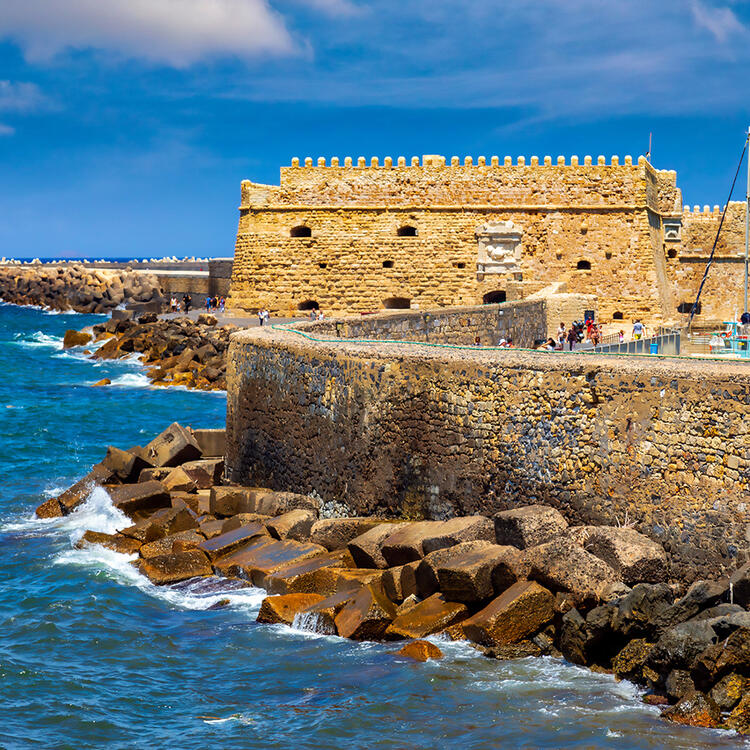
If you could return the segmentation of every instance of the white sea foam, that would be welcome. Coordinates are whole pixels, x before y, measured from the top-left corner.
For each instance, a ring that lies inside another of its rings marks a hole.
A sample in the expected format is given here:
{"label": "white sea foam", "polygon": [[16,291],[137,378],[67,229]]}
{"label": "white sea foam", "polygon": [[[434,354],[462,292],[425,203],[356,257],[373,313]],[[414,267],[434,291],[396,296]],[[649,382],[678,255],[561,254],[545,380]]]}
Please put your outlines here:
{"label": "white sea foam", "polygon": [[15,339],[15,343],[25,348],[38,348],[43,347],[57,349],[63,349],[63,338],[53,336],[46,334],[41,331],[38,331],[26,337],[22,334],[16,334]]}
{"label": "white sea foam", "polygon": [[111,387],[136,388],[147,388],[151,386],[151,383],[148,377],[142,372],[129,372],[121,375],[116,378],[112,379]]}

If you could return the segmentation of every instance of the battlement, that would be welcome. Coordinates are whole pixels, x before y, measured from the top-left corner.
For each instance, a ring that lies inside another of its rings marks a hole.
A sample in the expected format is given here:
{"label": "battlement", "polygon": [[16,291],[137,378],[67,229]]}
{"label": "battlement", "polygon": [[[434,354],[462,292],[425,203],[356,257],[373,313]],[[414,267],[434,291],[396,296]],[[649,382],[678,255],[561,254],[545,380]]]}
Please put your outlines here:
{"label": "battlement", "polygon": [[[506,155],[501,162],[499,156],[493,154],[488,161],[483,155],[477,157],[475,164],[473,156],[467,155],[461,160],[459,156],[453,155],[449,161],[443,155],[423,155],[420,162],[420,156],[412,156],[408,159],[404,156],[398,156],[395,161],[391,156],[384,157],[382,165],[378,156],[373,156],[368,160],[363,156],[358,156],[356,161],[350,156],[345,156],[342,163],[339,157],[331,157],[329,162],[324,156],[300,158],[294,157],[291,162],[291,168],[298,169],[320,168],[345,169],[388,169],[410,167],[419,167],[436,168],[466,166],[486,167],[537,166],[596,166],[627,167],[634,166],[633,156],[625,155],[621,163],[618,155],[611,156],[608,163],[606,156],[599,155],[595,163],[591,155],[585,155],[582,162],[576,154],[569,157],[562,155],[556,157],[553,165],[553,156],[547,155],[540,160],[539,156],[531,156],[527,162],[525,155],[514,158]],[[645,156],[639,156],[635,163],[639,165],[649,164]]]}

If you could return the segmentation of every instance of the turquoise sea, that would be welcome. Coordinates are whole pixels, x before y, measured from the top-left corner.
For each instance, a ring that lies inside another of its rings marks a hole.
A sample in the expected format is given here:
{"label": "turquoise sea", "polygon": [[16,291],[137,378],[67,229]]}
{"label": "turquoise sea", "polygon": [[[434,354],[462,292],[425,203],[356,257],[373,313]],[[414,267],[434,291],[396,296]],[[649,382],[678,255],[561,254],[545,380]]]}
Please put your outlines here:
{"label": "turquoise sea", "polygon": [[[0,526],[0,748],[173,748],[506,748],[725,748],[745,746],[735,734],[670,726],[659,719],[657,710],[641,703],[635,686],[551,659],[498,662],[483,658],[465,644],[441,644],[446,658],[420,665],[396,657],[394,645],[360,644],[253,622],[264,593],[254,589],[233,590],[217,581],[159,590],[138,575],[125,557],[99,548],[76,551],[73,545],[86,528],[112,531],[127,524],[99,489],[79,511],[64,520],[35,521],[32,511],[45,497],[75,482],[112,444],[125,448],[147,441],[172,421],[211,428],[224,425],[225,395],[149,388],[137,362],[94,364],[79,353],[62,351],[62,335],[67,328],[80,328],[101,318],[0,305],[0,349],[4,371],[0,383],[0,426],[2,431]],[[90,387],[103,376],[115,381],[107,388]],[[210,608],[224,597],[232,601],[227,609]]]}

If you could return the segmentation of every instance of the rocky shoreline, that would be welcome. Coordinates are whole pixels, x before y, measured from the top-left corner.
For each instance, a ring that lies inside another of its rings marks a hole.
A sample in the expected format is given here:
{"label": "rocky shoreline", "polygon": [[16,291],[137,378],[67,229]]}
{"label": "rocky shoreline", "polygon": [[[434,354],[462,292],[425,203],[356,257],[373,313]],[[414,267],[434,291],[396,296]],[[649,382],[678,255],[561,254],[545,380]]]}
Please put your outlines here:
{"label": "rocky shoreline", "polygon": [[61,312],[71,310],[81,313],[107,313],[124,304],[137,305],[152,305],[160,309],[165,302],[158,279],[155,275],[139,273],[129,270],[88,269],[84,265],[72,263],[63,265],[0,266],[0,298],[9,303],[21,305],[34,305]]}
{"label": "rocky shoreline", "polygon": [[[218,326],[218,321],[213,315],[201,313],[196,322],[187,317],[162,319],[155,313],[136,314],[128,310],[114,310],[109,321],[78,331],[72,329],[65,332],[64,348],[85,347],[92,343],[105,342],[94,351],[84,349],[93,359],[102,360],[120,359],[140,353],[148,377],[154,386],[179,386],[202,390],[226,390],[226,362],[230,334],[238,328],[233,325]],[[96,385],[108,385],[109,381],[103,380]]]}
{"label": "rocky shoreline", "polygon": [[114,505],[131,518],[132,525],[114,534],[86,531],[78,545],[96,544],[136,557],[132,563],[157,586],[216,576],[267,589],[258,619],[358,640],[405,642],[401,653],[420,660],[441,657],[440,647],[426,636],[468,641],[488,657],[504,659],[551,654],[645,687],[645,702],[664,706],[663,717],[678,723],[750,733],[750,568],[747,563],[726,579],[694,582],[689,588],[669,579],[670,559],[661,546],[630,528],[597,526],[573,527],[553,508],[535,505],[502,511],[489,518],[479,515],[434,522],[342,516],[343,506],[324,504],[311,495],[224,484],[223,431],[191,430],[175,423],[145,446],[121,450],[110,446],[103,461],[70,489],[38,506],[37,516],[45,518],[67,515],[85,502],[95,484],[107,489]]}

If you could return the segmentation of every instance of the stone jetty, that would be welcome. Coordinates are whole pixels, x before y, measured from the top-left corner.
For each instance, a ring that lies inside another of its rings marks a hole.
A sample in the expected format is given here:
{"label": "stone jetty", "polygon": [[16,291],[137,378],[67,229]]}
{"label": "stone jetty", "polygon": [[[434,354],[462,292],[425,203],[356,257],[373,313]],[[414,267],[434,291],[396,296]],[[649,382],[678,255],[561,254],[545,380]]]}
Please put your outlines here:
{"label": "stone jetty", "polygon": [[80,264],[50,265],[29,265],[0,266],[0,297],[6,302],[21,305],[36,305],[59,311],[73,310],[82,313],[106,313],[124,304],[153,304],[161,306],[165,302],[158,279],[155,275],[136,272],[128,268],[124,270],[92,269]]}
{"label": "stone jetty", "polygon": [[468,641],[488,657],[499,659],[552,655],[643,685],[646,702],[663,705],[664,718],[678,723],[750,733],[750,562],[722,580],[699,580],[687,587],[669,578],[670,560],[663,547],[629,527],[571,526],[558,511],[540,504],[441,521],[337,516],[317,498],[306,494],[224,483],[224,431],[188,429],[175,423],[146,445],[123,450],[110,446],[103,460],[75,485],[37,508],[38,517],[66,516],[85,501],[94,485],[106,488],[115,504],[133,523],[115,534],[86,531],[78,545],[96,544],[133,556],[132,563],[157,586],[220,575],[268,591],[257,620],[304,628],[357,640],[407,641],[399,654],[417,660],[441,657],[440,647],[426,637]]}
{"label": "stone jetty", "polygon": [[136,353],[141,354],[143,364],[147,367],[147,375],[153,384],[159,386],[180,386],[203,390],[224,390],[226,386],[226,360],[230,334],[238,328],[232,325],[219,326],[216,317],[207,313],[200,314],[196,322],[187,317],[163,319],[152,313],[137,315],[132,310],[114,310],[110,320],[81,331],[67,330],[64,339],[64,348],[81,347],[104,341],[95,351],[89,351],[91,358],[100,360],[121,359]]}

